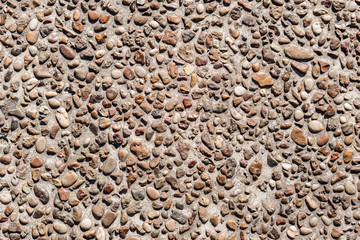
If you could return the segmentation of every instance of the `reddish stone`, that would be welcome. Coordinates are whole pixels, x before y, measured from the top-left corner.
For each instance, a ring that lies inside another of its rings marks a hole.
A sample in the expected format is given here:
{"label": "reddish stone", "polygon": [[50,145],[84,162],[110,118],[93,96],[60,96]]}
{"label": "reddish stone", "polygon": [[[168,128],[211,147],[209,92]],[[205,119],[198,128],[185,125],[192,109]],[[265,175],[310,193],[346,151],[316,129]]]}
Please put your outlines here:
{"label": "reddish stone", "polygon": [[185,108],[190,108],[192,106],[192,102],[191,99],[187,98],[185,98],[184,97],[183,102]]}
{"label": "reddish stone", "polygon": [[58,191],[59,197],[62,201],[67,201],[69,198],[70,193],[69,190],[68,190],[64,188],[60,188]]}
{"label": "reddish stone", "polygon": [[42,166],[43,165],[43,161],[38,157],[35,157],[30,163],[30,164],[33,168],[37,168]]}
{"label": "reddish stone", "polygon": [[262,170],[262,162],[261,162],[258,160],[254,161],[249,167],[249,172],[253,175],[260,175]]}
{"label": "reddish stone", "polygon": [[165,30],[165,31],[162,41],[163,39],[163,42],[170,45],[175,46],[177,43],[178,38],[176,34],[171,31],[167,30]]}

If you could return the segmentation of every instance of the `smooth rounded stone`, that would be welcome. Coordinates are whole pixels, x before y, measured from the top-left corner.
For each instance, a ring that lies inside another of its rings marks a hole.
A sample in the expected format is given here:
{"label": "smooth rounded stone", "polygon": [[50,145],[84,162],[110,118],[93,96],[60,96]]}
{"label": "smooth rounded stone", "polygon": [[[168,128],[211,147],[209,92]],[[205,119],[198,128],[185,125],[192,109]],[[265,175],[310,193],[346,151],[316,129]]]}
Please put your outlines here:
{"label": "smooth rounded stone", "polygon": [[321,24],[319,21],[315,21],[314,23],[313,21],[312,28],[312,29],[315,35],[320,35],[322,33],[322,29]]}
{"label": "smooth rounded stone", "polygon": [[300,234],[305,235],[311,234],[313,231],[311,228],[303,227],[301,228],[300,229]]}
{"label": "smooth rounded stone", "polygon": [[68,172],[62,177],[61,182],[63,187],[69,187],[74,184],[77,180],[78,179],[78,175],[73,171],[70,171]]}
{"label": "smooth rounded stone", "polygon": [[321,219],[326,226],[329,226],[332,222],[332,220],[326,216],[322,216]]}
{"label": "smooth rounded stone", "polygon": [[299,128],[295,127],[292,131],[291,133],[291,137],[294,142],[303,147],[307,145],[307,140],[304,134],[303,130],[302,130]]}
{"label": "smooth rounded stone", "polygon": [[186,75],[190,75],[194,72],[195,68],[191,65],[190,64],[186,64],[183,68],[184,72]]}
{"label": "smooth rounded stone", "polygon": [[245,88],[241,86],[238,86],[234,88],[234,92],[235,96],[239,96],[237,97],[244,95],[246,93],[246,89]]}
{"label": "smooth rounded stone", "polygon": [[105,161],[103,165],[103,168],[102,169],[104,174],[110,174],[114,171],[117,166],[117,160],[115,158],[110,156],[111,157],[108,157]]}
{"label": "smooth rounded stone", "polygon": [[152,20],[148,22],[149,26],[154,29],[156,29],[161,25],[156,21]]}
{"label": "smooth rounded stone", "polygon": [[56,232],[60,234],[64,234],[67,233],[68,229],[68,226],[62,222],[57,220],[53,223],[53,227]]}
{"label": "smooth rounded stone", "polygon": [[59,108],[61,106],[61,102],[59,100],[52,98],[53,99],[49,99],[48,102],[50,106],[50,107],[55,108]]}
{"label": "smooth rounded stone", "polygon": [[16,59],[13,64],[13,67],[15,71],[20,71],[23,67],[23,61],[19,59]]}
{"label": "smooth rounded stone", "polygon": [[45,137],[39,137],[36,142],[35,147],[36,151],[39,153],[43,153],[45,150],[47,146],[47,142]]}
{"label": "smooth rounded stone", "polygon": [[37,28],[39,22],[36,18],[32,18],[30,22],[29,23],[29,28],[32,32],[33,31]]}
{"label": "smooth rounded stone", "polygon": [[175,231],[176,227],[176,223],[175,220],[171,219],[167,221],[166,220],[165,226],[167,230],[171,232]]}
{"label": "smooth rounded stone", "polygon": [[357,191],[356,187],[355,186],[352,182],[348,181],[346,181],[344,185],[345,191],[346,193],[350,195],[354,195]]}
{"label": "smooth rounded stone", "polygon": [[323,129],[324,131],[324,126],[321,122],[317,120],[312,120],[314,121],[310,121],[308,124],[308,127],[311,132],[313,133],[317,133],[322,131]]}
{"label": "smooth rounded stone", "polygon": [[33,46],[29,46],[28,48],[30,55],[34,56],[37,55],[38,51],[37,47]]}
{"label": "smooth rounded stone", "polygon": [[47,204],[49,202],[50,198],[49,192],[43,187],[39,185],[35,185],[33,189],[34,191],[35,197],[36,195],[43,204]]}
{"label": "smooth rounded stone", "polygon": [[353,215],[354,219],[356,220],[360,220],[360,210],[358,210],[354,212]]}
{"label": "smooth rounded stone", "polygon": [[349,111],[353,110],[353,108],[351,104],[347,102],[343,104],[345,105],[344,106],[345,110]]}
{"label": "smooth rounded stone", "polygon": [[357,2],[351,1],[350,2],[348,5],[348,10],[351,12],[355,12],[358,8],[358,4],[355,3]]}
{"label": "smooth rounded stone", "polygon": [[120,70],[116,69],[111,72],[111,76],[113,79],[117,79],[121,78],[122,74]]}
{"label": "smooth rounded stone", "polygon": [[147,74],[147,70],[142,67],[138,66],[135,66],[134,69],[136,75],[141,78],[145,77]]}
{"label": "smooth rounded stone", "polygon": [[70,121],[69,116],[65,109],[61,107],[57,110],[55,115],[57,120],[59,124],[62,128],[66,128],[70,126]]}
{"label": "smooth rounded stone", "polygon": [[0,195],[0,201],[1,203],[7,205],[5,204],[9,204],[12,200],[11,194],[7,192],[4,193],[3,191]]}
{"label": "smooth rounded stone", "polygon": [[325,22],[330,22],[331,21],[333,17],[332,16],[328,14],[325,14],[321,16],[321,19]]}
{"label": "smooth rounded stone", "polygon": [[97,59],[102,57],[105,56],[107,51],[103,49],[99,50],[98,49],[95,53],[95,56]]}
{"label": "smooth rounded stone", "polygon": [[315,81],[314,80],[310,78],[306,78],[304,81],[304,85],[305,89],[307,92],[311,92],[315,85]]}
{"label": "smooth rounded stone", "polygon": [[81,80],[85,80],[88,73],[88,69],[84,67],[79,67],[81,68],[76,68],[74,72],[74,76],[78,79]]}
{"label": "smooth rounded stone", "polygon": [[75,54],[74,50],[69,47],[69,46],[62,44],[61,43],[59,49],[61,53],[65,58],[70,59],[70,60],[75,58]]}
{"label": "smooth rounded stone", "polygon": [[294,118],[296,121],[300,121],[304,116],[304,112],[300,110],[295,110],[294,114]]}
{"label": "smooth rounded stone", "polygon": [[81,229],[87,231],[85,230],[89,230],[92,226],[92,222],[91,219],[87,218],[83,219],[80,223],[80,227]]}
{"label": "smooth rounded stone", "polygon": [[152,187],[147,187],[146,190],[146,192],[148,196],[151,200],[156,200],[160,198],[160,192],[154,188]]}
{"label": "smooth rounded stone", "polygon": [[314,216],[315,217],[311,217],[309,221],[309,223],[310,227],[314,227],[318,225],[319,221],[319,218]]}
{"label": "smooth rounded stone", "polygon": [[198,4],[196,7],[196,10],[198,14],[202,14],[205,10],[205,8],[204,4],[200,4],[202,3]]}
{"label": "smooth rounded stone", "polygon": [[124,71],[123,72],[124,77],[129,80],[133,80],[135,78],[135,74],[133,70],[129,67],[125,67]]}

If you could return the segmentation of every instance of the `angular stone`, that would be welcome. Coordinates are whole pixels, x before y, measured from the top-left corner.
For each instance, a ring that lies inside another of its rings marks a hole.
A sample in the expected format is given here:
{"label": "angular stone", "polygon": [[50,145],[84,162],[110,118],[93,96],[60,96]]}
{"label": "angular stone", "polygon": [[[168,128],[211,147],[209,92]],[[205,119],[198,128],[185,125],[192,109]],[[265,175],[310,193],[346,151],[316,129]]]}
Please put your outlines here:
{"label": "angular stone", "polygon": [[265,73],[255,73],[252,77],[253,80],[258,83],[260,87],[264,87],[271,86],[275,83],[274,82],[273,78],[269,75]]}

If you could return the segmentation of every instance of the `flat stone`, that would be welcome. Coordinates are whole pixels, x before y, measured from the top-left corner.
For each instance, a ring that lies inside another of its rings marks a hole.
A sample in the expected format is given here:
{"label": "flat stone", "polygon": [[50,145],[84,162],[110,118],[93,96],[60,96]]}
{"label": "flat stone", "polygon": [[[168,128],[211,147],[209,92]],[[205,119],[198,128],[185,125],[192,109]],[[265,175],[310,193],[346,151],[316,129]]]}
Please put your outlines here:
{"label": "flat stone", "polygon": [[312,120],[314,121],[310,121],[308,124],[308,127],[311,132],[313,133],[317,133],[322,131],[323,129],[324,131],[324,126],[321,122],[317,120]]}
{"label": "flat stone", "polygon": [[103,227],[107,228],[111,226],[117,217],[117,214],[111,211],[107,211],[103,217],[101,222],[102,222]]}
{"label": "flat stone", "polygon": [[68,229],[68,226],[62,222],[57,220],[53,223],[53,227],[56,232],[60,234],[64,234],[67,233]]}
{"label": "flat stone", "polygon": [[36,142],[35,147],[36,151],[39,153],[43,153],[45,150],[47,146],[47,141],[45,137],[39,137]]}
{"label": "flat stone", "polygon": [[109,156],[111,157],[108,157],[105,161],[103,165],[102,170],[104,174],[110,174],[116,169],[117,165],[117,160],[113,157]]}
{"label": "flat stone", "polygon": [[302,130],[296,127],[292,130],[291,135],[291,137],[294,142],[299,145],[303,147],[307,145],[307,140]]}
{"label": "flat stone", "polygon": [[287,56],[293,59],[298,60],[310,60],[314,58],[314,53],[311,49],[310,51],[309,49],[294,45],[292,45],[284,47],[284,51]]}
{"label": "flat stone", "polygon": [[152,187],[147,187],[146,190],[146,192],[148,196],[151,200],[156,200],[160,198],[160,192],[154,188]]}
{"label": "flat stone", "polygon": [[49,72],[47,67],[43,66],[39,67],[38,67],[33,70],[34,72],[35,77],[39,79],[48,78],[52,77],[52,74]]}
{"label": "flat stone", "polygon": [[74,50],[73,50],[69,47],[63,44],[60,44],[59,49],[61,53],[65,58],[70,59],[70,60],[75,58],[75,54]]}
{"label": "flat stone", "polygon": [[58,109],[55,116],[56,116],[56,118],[59,124],[62,128],[66,128],[70,126],[70,121],[69,116],[65,109],[61,107],[61,108]]}
{"label": "flat stone", "polygon": [[78,179],[78,175],[73,171],[70,171],[68,172],[62,177],[61,182],[63,187],[69,187],[74,184],[77,180]]}
{"label": "flat stone", "polygon": [[273,78],[269,75],[265,73],[255,73],[252,77],[253,80],[258,83],[260,87],[264,87],[271,86],[275,83],[274,82]]}

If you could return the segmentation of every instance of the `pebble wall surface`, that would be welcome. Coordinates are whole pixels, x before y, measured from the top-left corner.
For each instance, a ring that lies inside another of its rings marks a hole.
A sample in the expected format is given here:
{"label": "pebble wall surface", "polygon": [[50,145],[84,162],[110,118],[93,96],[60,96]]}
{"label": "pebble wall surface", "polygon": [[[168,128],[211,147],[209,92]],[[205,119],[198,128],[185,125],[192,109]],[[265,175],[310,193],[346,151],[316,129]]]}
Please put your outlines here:
{"label": "pebble wall surface", "polygon": [[0,0],[0,239],[78,240],[89,239],[164,240],[168,239],[253,240],[279,239],[318,240],[353,240],[360,239],[360,20],[360,0],[83,0]]}

